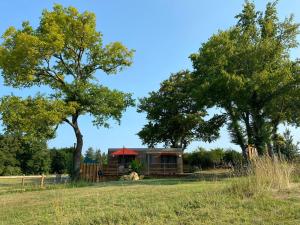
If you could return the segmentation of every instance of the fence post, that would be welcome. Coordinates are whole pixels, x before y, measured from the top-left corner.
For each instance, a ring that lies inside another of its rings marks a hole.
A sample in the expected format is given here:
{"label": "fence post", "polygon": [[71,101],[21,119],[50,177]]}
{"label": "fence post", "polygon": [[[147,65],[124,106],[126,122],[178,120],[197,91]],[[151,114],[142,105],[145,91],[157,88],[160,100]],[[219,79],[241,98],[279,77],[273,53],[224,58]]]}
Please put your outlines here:
{"label": "fence post", "polygon": [[42,174],[41,179],[40,187],[43,188],[44,186],[44,178],[45,178],[44,174]]}
{"label": "fence post", "polygon": [[23,174],[22,181],[22,188],[24,188],[25,182],[25,174]]}

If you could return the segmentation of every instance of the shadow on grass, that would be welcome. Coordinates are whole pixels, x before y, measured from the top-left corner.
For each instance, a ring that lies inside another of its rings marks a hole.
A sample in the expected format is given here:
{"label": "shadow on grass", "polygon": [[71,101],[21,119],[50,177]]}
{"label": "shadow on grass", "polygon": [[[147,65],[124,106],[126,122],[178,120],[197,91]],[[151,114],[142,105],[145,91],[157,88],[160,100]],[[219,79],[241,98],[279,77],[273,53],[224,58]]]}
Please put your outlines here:
{"label": "shadow on grass", "polygon": [[95,183],[83,181],[74,182],[58,184],[51,183],[49,182],[45,182],[45,187],[41,189],[37,181],[30,184],[26,184],[23,189],[20,185],[12,184],[0,184],[0,195],[8,193],[24,192],[39,191],[59,189],[80,188],[88,187],[91,188],[114,187],[134,186],[145,185],[153,186],[170,185],[186,184],[188,183],[204,181],[220,181],[231,177],[230,173],[211,174],[207,173],[201,174],[203,173],[197,173],[193,174],[189,174],[185,176],[181,177],[147,177],[142,180],[135,181],[113,180],[103,181]]}
{"label": "shadow on grass", "polygon": [[113,181],[106,181],[95,183],[90,184],[95,187],[107,187],[122,186],[126,186],[147,185],[175,185],[189,183],[193,182],[208,181],[220,181],[232,177],[231,175],[227,174],[219,174],[215,175],[209,174],[191,174],[191,175],[184,177],[169,178],[167,177],[151,178],[147,178],[142,180],[134,181],[123,181],[119,180]]}

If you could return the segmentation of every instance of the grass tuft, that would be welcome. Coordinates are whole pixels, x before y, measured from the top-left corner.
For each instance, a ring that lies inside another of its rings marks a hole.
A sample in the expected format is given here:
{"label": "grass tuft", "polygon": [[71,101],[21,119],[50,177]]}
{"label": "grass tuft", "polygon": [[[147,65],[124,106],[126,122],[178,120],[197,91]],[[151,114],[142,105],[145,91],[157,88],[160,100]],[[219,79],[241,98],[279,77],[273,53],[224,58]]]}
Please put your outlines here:
{"label": "grass tuft", "polygon": [[248,175],[240,179],[234,179],[229,189],[231,193],[236,195],[245,197],[260,196],[269,192],[273,191],[286,190],[291,187],[291,183],[294,166],[286,161],[280,160],[274,160],[269,157],[262,157],[254,160],[250,163],[248,167],[246,173]]}

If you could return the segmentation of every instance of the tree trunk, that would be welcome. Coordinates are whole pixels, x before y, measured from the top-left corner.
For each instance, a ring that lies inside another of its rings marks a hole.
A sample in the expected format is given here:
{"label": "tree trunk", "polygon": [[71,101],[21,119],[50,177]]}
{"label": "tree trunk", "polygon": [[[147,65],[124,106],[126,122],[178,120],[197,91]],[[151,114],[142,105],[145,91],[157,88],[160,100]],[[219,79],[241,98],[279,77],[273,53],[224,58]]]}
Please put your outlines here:
{"label": "tree trunk", "polygon": [[83,137],[79,128],[78,123],[78,115],[74,115],[76,116],[72,116],[72,121],[73,127],[76,137],[76,146],[73,153],[73,169],[72,180],[79,180],[80,176],[80,170],[81,156],[83,145]]}
{"label": "tree trunk", "polygon": [[265,123],[263,117],[259,111],[258,109],[253,108],[252,113],[252,124],[253,130],[254,144],[257,150],[258,154],[259,155],[261,156],[265,154],[267,149],[266,150],[266,146],[268,143],[265,138],[266,134],[264,128]]}
{"label": "tree trunk", "polygon": [[243,117],[243,118],[245,125],[246,130],[247,138],[248,145],[253,145],[254,143],[253,133],[250,121],[250,114],[248,111]]}
{"label": "tree trunk", "polygon": [[271,143],[268,143],[267,145],[269,158],[270,156],[273,160],[274,156],[274,151],[273,147]]}
{"label": "tree trunk", "polygon": [[279,117],[278,119],[273,121],[272,124],[273,125],[272,132],[272,138],[273,150],[273,154],[275,154],[275,152],[278,156],[280,155],[279,152],[278,145],[277,140],[278,142],[278,138],[277,129],[278,131]]}
{"label": "tree trunk", "polygon": [[235,139],[236,139],[234,143],[240,146],[242,151],[242,154],[245,160],[249,160],[248,159],[246,151],[246,144],[244,139],[243,134],[241,131],[241,127],[238,121],[237,117],[232,109],[232,107],[228,107],[227,110],[231,124],[229,128],[229,129],[234,135]]}

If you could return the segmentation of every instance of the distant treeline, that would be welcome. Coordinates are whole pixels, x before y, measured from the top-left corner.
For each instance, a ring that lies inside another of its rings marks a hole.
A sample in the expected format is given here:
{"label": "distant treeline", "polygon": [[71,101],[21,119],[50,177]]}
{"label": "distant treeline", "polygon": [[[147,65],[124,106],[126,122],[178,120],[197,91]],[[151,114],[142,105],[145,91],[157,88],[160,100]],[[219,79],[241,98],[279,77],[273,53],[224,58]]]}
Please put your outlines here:
{"label": "distant treeline", "polygon": [[[192,152],[185,152],[183,157],[184,163],[190,170],[207,169],[219,167],[233,167],[240,166],[243,162],[244,159],[241,152],[236,151],[231,149],[215,148],[216,149],[207,150],[203,148],[199,148]],[[299,143],[294,144],[293,138],[289,130],[286,130],[283,135],[279,135],[276,143],[278,152],[275,153],[282,159],[289,161],[300,160]]]}
{"label": "distant treeline", "polygon": [[190,168],[190,170],[210,169],[211,168],[225,167],[238,166],[242,164],[243,160],[243,158],[242,153],[236,151],[231,149],[226,150],[221,148],[211,149],[212,150],[207,150],[203,148],[198,148],[196,151],[184,153],[184,157],[183,158],[184,164]]}
{"label": "distant treeline", "polygon": [[[8,135],[0,135],[0,176],[6,175],[39,174],[47,174],[51,173],[52,174],[57,173],[61,174],[66,173],[71,174],[73,165],[73,155],[74,149],[73,147],[59,148],[53,148],[49,149],[45,141],[38,141],[40,140],[32,141],[33,140],[28,141]],[[99,163],[101,159],[102,163],[106,163],[106,154],[101,152],[100,150],[94,150],[93,148],[89,148],[86,152],[81,158],[82,162],[93,163]]]}
{"label": "distant treeline", "polygon": [[[0,176],[2,175],[43,174],[56,173],[61,174],[65,173],[72,174],[73,162],[73,156],[74,148],[72,147],[48,149],[46,141],[36,140],[27,141],[26,139],[19,138],[9,135],[0,135]],[[199,148],[192,152],[185,152],[183,156],[184,164],[191,170],[206,169],[220,167],[228,167],[241,165],[243,158],[241,153],[231,149],[226,150],[226,149],[219,148],[208,150],[203,148]],[[278,153],[284,159],[291,161],[299,157],[299,151],[298,144],[293,144],[293,139],[289,131],[286,131],[282,137],[281,141],[277,143],[280,150]],[[81,156],[81,162],[88,163],[98,163],[107,164],[107,154],[92,148],[88,148],[84,155]]]}

